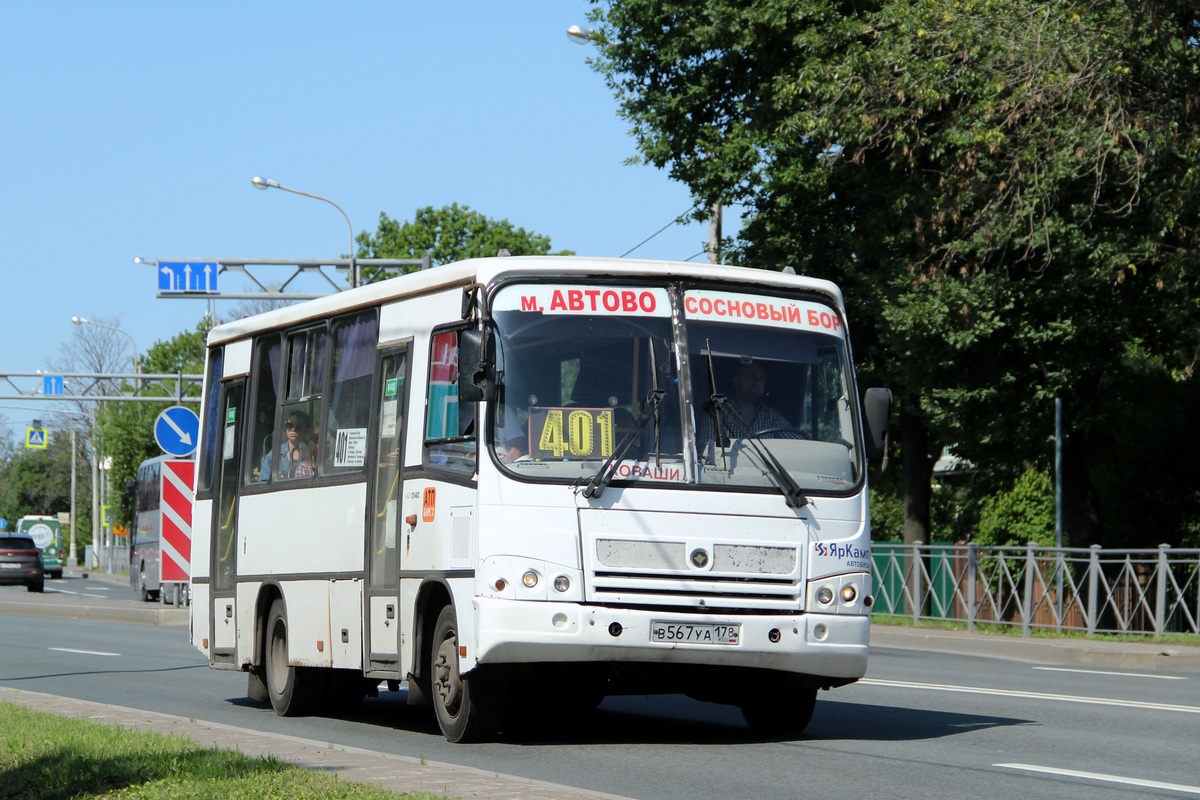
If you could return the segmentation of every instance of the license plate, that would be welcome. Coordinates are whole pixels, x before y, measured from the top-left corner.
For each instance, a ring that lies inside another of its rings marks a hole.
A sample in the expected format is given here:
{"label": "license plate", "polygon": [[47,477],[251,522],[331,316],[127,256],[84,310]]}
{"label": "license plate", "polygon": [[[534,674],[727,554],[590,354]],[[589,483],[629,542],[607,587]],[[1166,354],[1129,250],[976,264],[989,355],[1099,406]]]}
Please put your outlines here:
{"label": "license plate", "polygon": [[22,565],[15,563],[0,563],[0,568],[7,569],[19,569]]}
{"label": "license plate", "polygon": [[683,623],[659,621],[653,621],[650,628],[650,642],[685,643],[723,645],[738,645],[740,638],[740,625]]}

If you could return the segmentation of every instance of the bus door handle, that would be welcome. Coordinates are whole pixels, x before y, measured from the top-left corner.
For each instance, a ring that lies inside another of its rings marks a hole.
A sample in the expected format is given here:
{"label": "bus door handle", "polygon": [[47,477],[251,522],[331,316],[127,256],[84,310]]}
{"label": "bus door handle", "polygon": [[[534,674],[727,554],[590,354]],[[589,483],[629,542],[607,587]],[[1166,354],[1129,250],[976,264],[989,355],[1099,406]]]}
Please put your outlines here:
{"label": "bus door handle", "polygon": [[394,604],[386,604],[386,617],[389,621],[395,619],[395,608]]}

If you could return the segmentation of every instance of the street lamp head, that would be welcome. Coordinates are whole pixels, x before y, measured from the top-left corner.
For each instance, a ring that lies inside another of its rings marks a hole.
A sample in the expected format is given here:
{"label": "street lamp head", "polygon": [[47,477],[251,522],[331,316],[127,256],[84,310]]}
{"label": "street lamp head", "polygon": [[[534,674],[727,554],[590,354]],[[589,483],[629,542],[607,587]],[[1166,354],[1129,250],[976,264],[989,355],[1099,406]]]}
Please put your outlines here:
{"label": "street lamp head", "polygon": [[72,316],[71,320],[73,324],[79,325],[88,323],[88,319],[77,316]]}
{"label": "street lamp head", "polygon": [[256,176],[252,178],[252,184],[256,189],[265,190],[269,188],[279,188],[279,184],[275,181],[271,179]]}
{"label": "street lamp head", "polygon": [[591,43],[593,36],[593,31],[585,26],[574,24],[567,29],[567,35],[570,41],[580,45],[585,45]]}
{"label": "street lamp head", "polygon": [[157,262],[156,260],[139,256],[135,256],[133,260],[134,264],[141,264],[153,266],[157,266]]}

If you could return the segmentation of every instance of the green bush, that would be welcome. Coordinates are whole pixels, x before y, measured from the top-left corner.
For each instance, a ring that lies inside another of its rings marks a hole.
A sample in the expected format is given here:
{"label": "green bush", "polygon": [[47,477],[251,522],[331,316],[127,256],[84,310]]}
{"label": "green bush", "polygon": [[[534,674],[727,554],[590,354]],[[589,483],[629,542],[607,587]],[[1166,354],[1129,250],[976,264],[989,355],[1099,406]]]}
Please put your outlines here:
{"label": "green bush", "polygon": [[984,500],[977,529],[972,541],[981,546],[1022,546],[1029,542],[1044,546],[1053,546],[1055,542],[1054,519],[1055,514],[1053,485],[1048,474],[1039,470],[1027,470],[1016,479],[1011,489]]}

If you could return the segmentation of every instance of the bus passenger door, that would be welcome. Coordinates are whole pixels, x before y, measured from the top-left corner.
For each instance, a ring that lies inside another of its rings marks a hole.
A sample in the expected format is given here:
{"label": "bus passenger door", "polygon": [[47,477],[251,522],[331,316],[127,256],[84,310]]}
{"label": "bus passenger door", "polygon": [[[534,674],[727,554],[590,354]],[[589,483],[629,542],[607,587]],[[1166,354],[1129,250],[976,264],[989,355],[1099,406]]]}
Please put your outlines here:
{"label": "bus passenger door", "polygon": [[221,412],[223,421],[216,473],[213,489],[213,503],[211,563],[212,600],[210,629],[213,637],[212,662],[235,663],[237,656],[237,622],[235,603],[237,568],[237,527],[238,492],[241,457],[241,426],[244,418],[243,399],[245,387],[244,378],[223,383]]}
{"label": "bus passenger door", "polygon": [[400,513],[402,494],[403,436],[405,427],[408,374],[408,346],[381,349],[379,356],[379,393],[377,407],[377,438],[371,480],[371,503],[368,509],[367,573],[365,617],[367,671],[398,680],[404,677],[399,660],[402,614],[398,579],[401,557]]}

